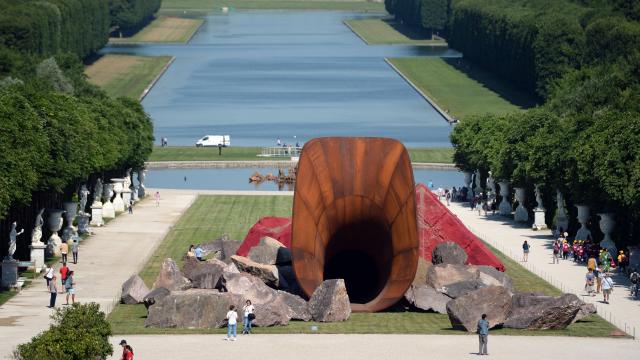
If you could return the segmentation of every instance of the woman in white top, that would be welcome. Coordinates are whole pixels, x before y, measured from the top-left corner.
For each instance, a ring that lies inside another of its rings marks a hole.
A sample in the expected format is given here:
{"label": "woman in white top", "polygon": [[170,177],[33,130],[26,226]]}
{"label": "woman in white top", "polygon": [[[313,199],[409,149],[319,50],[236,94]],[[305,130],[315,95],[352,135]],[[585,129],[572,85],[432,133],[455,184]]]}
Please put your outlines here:
{"label": "woman in white top", "polygon": [[244,315],[243,320],[243,330],[242,334],[250,334],[251,330],[251,322],[255,317],[254,313],[255,309],[250,300],[247,300],[245,305],[243,308]]}
{"label": "woman in white top", "polygon": [[[235,309],[235,305],[231,305],[228,312],[226,316],[226,318],[228,321],[228,329],[227,336],[226,340],[236,341],[236,336],[237,320],[238,314]],[[230,336],[233,335],[233,337]]]}
{"label": "woman in white top", "polygon": [[51,267],[47,267],[45,270],[45,275],[44,277],[47,283],[47,287],[49,287],[50,282],[54,277],[55,269],[52,265]]}

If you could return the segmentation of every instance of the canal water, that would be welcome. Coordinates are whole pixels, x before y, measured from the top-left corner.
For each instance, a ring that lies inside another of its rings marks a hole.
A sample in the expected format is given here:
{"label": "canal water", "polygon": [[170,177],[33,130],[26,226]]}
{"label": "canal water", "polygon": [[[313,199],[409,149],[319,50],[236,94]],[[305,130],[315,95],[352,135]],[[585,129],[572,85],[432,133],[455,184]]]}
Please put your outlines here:
{"label": "canal water", "polygon": [[[145,179],[145,185],[149,188],[195,189],[200,190],[258,190],[262,191],[273,190],[293,190],[292,186],[285,185],[279,188],[277,184],[270,182],[264,182],[260,184],[249,183],[249,178],[256,170],[264,175],[268,173],[277,174],[277,169],[262,168],[258,169],[240,168],[214,168],[212,169],[155,169],[149,170]],[[414,178],[416,183],[428,184],[431,180],[436,188],[449,188],[455,186],[463,186],[463,174],[454,170],[414,170]]]}
{"label": "canal water", "polygon": [[207,134],[230,134],[232,146],[272,146],[279,137],[286,143],[302,142],[321,136],[380,136],[400,139],[407,147],[448,147],[451,128],[441,116],[395,72],[383,61],[387,57],[426,56],[459,57],[460,53],[444,48],[407,46],[368,46],[344,24],[344,20],[376,16],[358,13],[332,12],[258,11],[228,13],[206,16],[204,24],[188,44],[144,44],[129,46],[109,46],[103,51],[143,55],[173,55],[176,60],[141,103],[153,119],[156,139],[167,137],[170,145],[192,145],[199,138]]}

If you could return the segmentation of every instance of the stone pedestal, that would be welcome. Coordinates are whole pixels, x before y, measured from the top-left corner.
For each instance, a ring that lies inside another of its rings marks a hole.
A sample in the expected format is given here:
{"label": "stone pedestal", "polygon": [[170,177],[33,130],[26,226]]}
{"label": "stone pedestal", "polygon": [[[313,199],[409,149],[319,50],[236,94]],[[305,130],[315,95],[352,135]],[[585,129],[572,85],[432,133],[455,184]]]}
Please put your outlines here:
{"label": "stone pedestal", "polygon": [[91,220],[90,225],[95,226],[100,226],[104,225],[103,216],[103,206],[101,203],[97,202],[91,205]]}
{"label": "stone pedestal", "polygon": [[81,235],[85,234],[89,234],[91,230],[89,225],[90,221],[90,215],[89,215],[85,213],[82,213],[77,216],[78,229],[78,233]]}
{"label": "stone pedestal", "polygon": [[517,222],[528,222],[528,213],[524,205],[526,194],[524,188],[515,188],[515,195],[518,202],[518,206],[516,209],[514,216],[514,220]]}
{"label": "stone pedestal", "polygon": [[124,208],[127,209],[129,208],[131,199],[132,199],[132,193],[130,189],[124,189],[122,193],[122,199],[124,204]]}
{"label": "stone pedestal", "polygon": [[2,261],[2,280],[0,286],[3,288],[11,288],[17,284],[18,276],[18,261],[11,259],[6,259]]}
{"label": "stone pedestal", "polygon": [[139,188],[137,186],[132,189],[132,200],[133,200],[135,204],[135,202],[139,201],[138,190]]}
{"label": "stone pedestal", "polygon": [[42,243],[32,243],[30,246],[31,251],[30,252],[30,261],[34,262],[34,267],[35,271],[39,273],[44,267],[46,245]]}
{"label": "stone pedestal", "polygon": [[115,218],[115,210],[113,205],[114,204],[109,201],[104,203],[102,210],[102,217],[105,219],[111,219]]}
{"label": "stone pedestal", "polygon": [[499,211],[500,215],[507,216],[511,215],[512,207],[508,200],[509,192],[509,183],[505,181],[501,181],[503,182],[499,182],[500,190],[500,194],[502,198],[502,199],[499,205]]}
{"label": "stone pedestal", "polygon": [[113,189],[115,193],[115,196],[113,200],[113,207],[116,213],[117,212],[123,212],[125,211],[125,207],[124,202],[122,198],[122,195],[124,179],[122,178],[113,178],[115,179],[111,179],[113,183]]}
{"label": "stone pedestal", "polygon": [[535,230],[543,230],[548,228],[545,221],[545,211],[540,209],[535,209],[534,212],[534,223],[532,227]]}

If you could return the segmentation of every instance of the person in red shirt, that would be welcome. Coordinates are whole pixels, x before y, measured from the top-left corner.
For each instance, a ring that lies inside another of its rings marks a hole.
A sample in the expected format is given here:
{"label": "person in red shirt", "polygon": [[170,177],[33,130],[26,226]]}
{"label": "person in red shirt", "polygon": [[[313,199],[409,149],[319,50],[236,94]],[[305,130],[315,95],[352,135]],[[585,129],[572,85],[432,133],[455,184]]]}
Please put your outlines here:
{"label": "person in red shirt", "polygon": [[69,269],[66,264],[66,262],[63,262],[63,264],[59,271],[61,276],[61,281],[62,285],[64,285],[66,280]]}
{"label": "person in red shirt", "polygon": [[126,341],[125,339],[121,340],[120,344],[123,348],[123,350],[121,360],[133,360],[133,352],[132,347],[127,344]]}

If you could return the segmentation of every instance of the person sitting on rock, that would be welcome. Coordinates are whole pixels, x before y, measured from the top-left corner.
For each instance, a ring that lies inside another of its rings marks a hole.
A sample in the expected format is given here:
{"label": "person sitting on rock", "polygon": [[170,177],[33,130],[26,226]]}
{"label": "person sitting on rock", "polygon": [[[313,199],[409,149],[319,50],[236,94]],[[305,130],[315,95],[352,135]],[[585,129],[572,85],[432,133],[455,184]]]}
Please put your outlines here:
{"label": "person sitting on rock", "polygon": [[205,261],[205,259],[203,257],[203,252],[204,252],[200,245],[199,245],[194,249],[195,257],[200,261]]}

